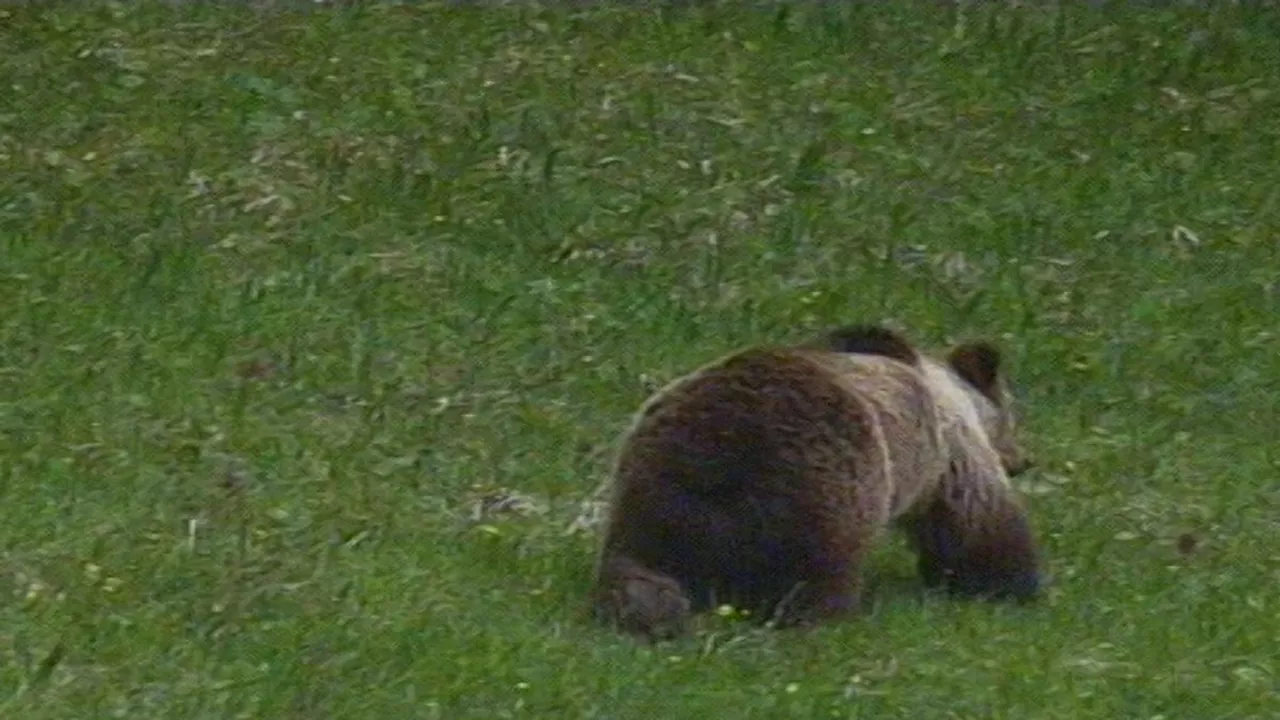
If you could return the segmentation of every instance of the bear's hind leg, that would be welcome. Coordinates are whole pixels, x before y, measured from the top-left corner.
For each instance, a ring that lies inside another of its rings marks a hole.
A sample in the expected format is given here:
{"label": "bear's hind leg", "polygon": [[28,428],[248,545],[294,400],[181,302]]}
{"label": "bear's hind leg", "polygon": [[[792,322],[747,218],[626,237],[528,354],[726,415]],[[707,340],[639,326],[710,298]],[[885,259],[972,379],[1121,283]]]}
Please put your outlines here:
{"label": "bear's hind leg", "polygon": [[865,558],[888,521],[887,495],[882,490],[884,485],[873,480],[862,487],[845,486],[840,488],[841,497],[812,498],[813,504],[797,517],[792,533],[800,533],[800,551],[792,568],[797,581],[789,587],[774,609],[773,618],[778,625],[804,625],[853,614],[861,610]]}
{"label": "bear's hind leg", "polygon": [[774,605],[768,619],[780,627],[808,626],[826,620],[835,619],[855,613],[860,607],[862,581],[860,563],[850,558],[845,561],[844,568],[796,583]]}
{"label": "bear's hind leg", "polygon": [[625,555],[615,554],[602,559],[594,601],[594,611],[597,618],[614,625],[625,632],[655,641],[677,637],[686,633],[692,604],[680,583],[672,577],[648,567]]}

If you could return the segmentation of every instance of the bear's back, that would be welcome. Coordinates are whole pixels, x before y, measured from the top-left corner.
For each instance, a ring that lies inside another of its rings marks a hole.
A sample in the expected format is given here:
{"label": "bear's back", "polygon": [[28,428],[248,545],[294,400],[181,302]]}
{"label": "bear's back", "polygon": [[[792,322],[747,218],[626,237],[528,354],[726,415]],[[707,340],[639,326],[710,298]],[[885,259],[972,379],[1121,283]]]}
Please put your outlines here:
{"label": "bear's back", "polygon": [[874,443],[869,426],[875,421],[863,398],[849,391],[819,353],[786,348],[753,348],[730,355],[674,382],[646,403],[629,435],[618,465],[620,477],[642,469],[647,475],[659,475],[691,492],[715,493],[762,482],[801,467],[848,464],[847,454],[860,454]]}

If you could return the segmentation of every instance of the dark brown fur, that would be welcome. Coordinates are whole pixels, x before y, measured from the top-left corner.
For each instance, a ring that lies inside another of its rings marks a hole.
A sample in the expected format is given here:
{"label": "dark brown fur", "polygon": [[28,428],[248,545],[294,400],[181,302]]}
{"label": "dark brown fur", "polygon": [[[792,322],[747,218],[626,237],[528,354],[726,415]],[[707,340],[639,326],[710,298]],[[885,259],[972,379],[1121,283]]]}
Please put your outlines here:
{"label": "dark brown fur", "polygon": [[684,632],[689,614],[725,603],[786,624],[842,615],[858,607],[863,559],[882,531],[895,519],[906,528],[920,556],[920,571],[926,583],[970,595],[1028,598],[1039,590],[1035,546],[1025,515],[1007,487],[1000,459],[978,428],[956,427],[922,373],[913,347],[874,332],[845,336],[858,355],[812,349],[754,349],[740,352],[690,375],[657,394],[642,410],[618,458],[609,518],[598,567],[594,601],[597,614],[628,632],[658,640]]}
{"label": "dark brown fur", "polygon": [[986,343],[979,342],[960,346],[949,354],[948,361],[957,374],[998,406],[1003,405],[1004,397],[999,384],[1000,353],[997,349]]}
{"label": "dark brown fur", "polygon": [[897,333],[884,327],[873,325],[852,325],[826,332],[814,346],[836,352],[850,354],[858,353],[878,355],[899,360],[909,365],[915,366],[919,365],[919,355],[915,348],[903,337]]}

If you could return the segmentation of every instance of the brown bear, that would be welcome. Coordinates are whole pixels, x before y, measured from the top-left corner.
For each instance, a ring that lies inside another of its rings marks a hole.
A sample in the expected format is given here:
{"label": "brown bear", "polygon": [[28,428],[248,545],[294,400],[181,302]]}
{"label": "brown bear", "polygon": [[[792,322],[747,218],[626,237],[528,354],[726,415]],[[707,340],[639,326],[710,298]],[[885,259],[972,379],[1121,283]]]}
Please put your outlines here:
{"label": "brown bear", "polygon": [[636,417],[617,458],[592,600],[597,616],[627,632],[656,640],[683,634],[691,614],[724,603],[782,624],[806,623],[846,613],[858,608],[862,565],[871,545],[891,523],[903,527],[919,555],[919,571],[927,587],[941,586],[962,595],[1029,600],[1039,593],[1038,551],[1025,513],[1007,479],[1029,465],[1014,439],[1014,423],[996,348],[982,342],[958,346],[942,362],[921,354],[899,334],[872,325],[840,329],[804,346],[751,348],[731,354],[671,383],[646,402]]}

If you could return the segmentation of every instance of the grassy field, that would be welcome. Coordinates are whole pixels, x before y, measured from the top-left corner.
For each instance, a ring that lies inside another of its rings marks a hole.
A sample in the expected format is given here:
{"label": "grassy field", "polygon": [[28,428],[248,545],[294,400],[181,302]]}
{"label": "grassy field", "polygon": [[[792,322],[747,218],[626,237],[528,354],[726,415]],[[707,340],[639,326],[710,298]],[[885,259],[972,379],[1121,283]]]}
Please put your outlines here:
{"label": "grassy field", "polygon": [[[220,6],[90,3],[0,7],[0,718],[1155,718],[1199,720],[1280,717],[1280,416],[1280,10],[1067,5],[1061,10],[907,2],[678,9]],[[799,339],[825,326],[857,321],[890,321],[934,348],[958,338],[995,338],[1008,352],[1037,469],[1021,478],[1056,583],[1044,603],[1023,609],[922,597],[911,557],[895,538],[874,559],[870,616],[805,632],[770,632],[711,616],[691,639],[645,648],[592,624],[584,612],[596,534],[572,524],[607,474],[615,438],[654,386],[741,344]]]}

